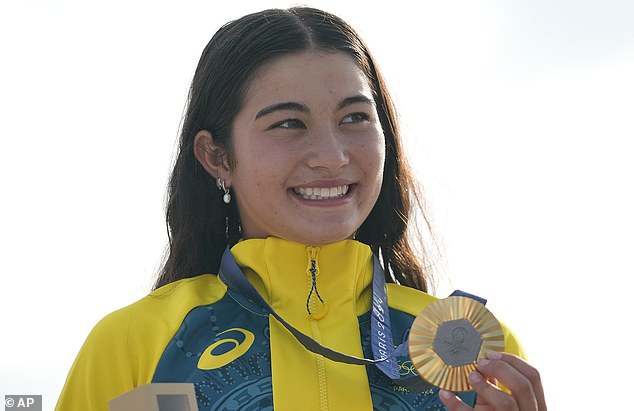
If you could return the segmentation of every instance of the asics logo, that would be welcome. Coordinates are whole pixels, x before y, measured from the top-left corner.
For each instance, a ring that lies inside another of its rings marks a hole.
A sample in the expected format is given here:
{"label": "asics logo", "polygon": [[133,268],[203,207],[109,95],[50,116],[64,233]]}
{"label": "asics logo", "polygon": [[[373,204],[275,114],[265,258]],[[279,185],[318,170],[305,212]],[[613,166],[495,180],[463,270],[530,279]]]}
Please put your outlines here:
{"label": "asics logo", "polygon": [[206,348],[200,358],[198,364],[198,368],[202,370],[210,370],[219,368],[228,364],[246,353],[254,342],[255,338],[253,333],[247,330],[240,328],[232,328],[219,333],[218,336],[225,334],[230,334],[225,338],[215,342]]}

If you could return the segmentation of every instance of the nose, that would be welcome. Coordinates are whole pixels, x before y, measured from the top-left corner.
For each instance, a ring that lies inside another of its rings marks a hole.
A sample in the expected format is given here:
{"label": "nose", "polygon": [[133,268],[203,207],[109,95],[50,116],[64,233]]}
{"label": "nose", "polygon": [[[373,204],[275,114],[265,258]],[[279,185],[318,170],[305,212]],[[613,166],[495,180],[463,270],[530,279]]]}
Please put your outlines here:
{"label": "nose", "polygon": [[346,141],[346,136],[341,135],[338,131],[328,127],[324,127],[317,129],[312,129],[313,132],[309,139],[306,161],[307,165],[312,168],[320,168],[330,170],[336,170],[348,164],[350,160],[349,155],[348,145]]}

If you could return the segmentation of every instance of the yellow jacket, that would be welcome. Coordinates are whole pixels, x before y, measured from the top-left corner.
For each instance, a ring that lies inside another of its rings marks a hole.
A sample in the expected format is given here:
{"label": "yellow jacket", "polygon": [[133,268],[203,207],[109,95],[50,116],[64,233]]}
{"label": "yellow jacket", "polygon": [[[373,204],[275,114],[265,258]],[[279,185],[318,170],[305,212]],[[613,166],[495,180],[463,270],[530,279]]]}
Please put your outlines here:
{"label": "yellow jacket", "polygon": [[[205,274],[166,285],[134,303],[107,316],[96,325],[86,340],[71,369],[56,410],[107,411],[109,400],[138,386],[153,382],[193,382],[200,410],[362,410],[381,409],[425,410],[442,409],[435,389],[415,394],[395,385],[374,366],[360,366],[334,362],[308,351],[276,320],[237,292],[228,289],[217,275]],[[277,313],[296,328],[327,347],[350,355],[372,357],[369,341],[369,312],[371,308],[372,254],[368,246],[350,239],[320,247],[310,247],[276,238],[243,240],[232,248],[232,253],[249,280]],[[406,340],[413,318],[428,304],[437,298],[417,290],[393,284],[386,284],[395,346]],[[521,349],[512,334],[504,327],[506,351],[522,355]],[[399,358],[403,375],[414,372],[407,357]],[[314,283],[310,270],[311,260],[315,260],[317,269]]]}

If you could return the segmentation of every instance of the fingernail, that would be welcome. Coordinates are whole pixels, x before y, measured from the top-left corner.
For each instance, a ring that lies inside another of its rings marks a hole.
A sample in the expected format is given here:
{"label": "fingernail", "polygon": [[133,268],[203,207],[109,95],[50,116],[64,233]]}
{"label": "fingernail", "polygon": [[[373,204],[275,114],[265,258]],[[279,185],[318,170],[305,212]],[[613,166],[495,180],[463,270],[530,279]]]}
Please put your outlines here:
{"label": "fingernail", "polygon": [[473,372],[469,374],[469,377],[468,377],[471,384],[476,384],[481,382],[482,380],[482,376],[477,372]]}
{"label": "fingernail", "polygon": [[487,356],[489,359],[496,360],[502,359],[502,353],[494,351],[491,351],[487,353]]}
{"label": "fingernail", "polygon": [[490,362],[489,360],[485,359],[481,359],[478,363],[478,367],[486,367]]}
{"label": "fingernail", "polygon": [[441,398],[445,400],[449,400],[453,394],[448,391],[444,390],[440,390],[439,395]]}

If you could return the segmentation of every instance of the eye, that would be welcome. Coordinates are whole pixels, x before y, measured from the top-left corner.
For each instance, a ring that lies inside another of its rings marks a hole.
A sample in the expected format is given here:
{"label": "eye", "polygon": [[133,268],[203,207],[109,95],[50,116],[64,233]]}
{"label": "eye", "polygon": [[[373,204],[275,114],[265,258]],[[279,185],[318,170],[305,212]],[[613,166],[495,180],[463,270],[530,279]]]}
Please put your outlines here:
{"label": "eye", "polygon": [[352,113],[344,117],[341,122],[343,124],[348,124],[364,122],[369,120],[370,118],[368,114],[361,112],[357,112],[359,113]]}
{"label": "eye", "polygon": [[301,129],[305,128],[305,126],[303,122],[297,119],[288,119],[281,121],[274,124],[269,128],[272,129],[279,128],[286,129]]}

